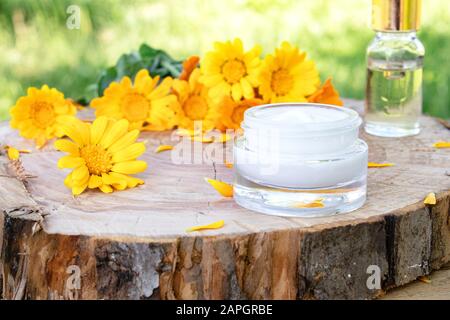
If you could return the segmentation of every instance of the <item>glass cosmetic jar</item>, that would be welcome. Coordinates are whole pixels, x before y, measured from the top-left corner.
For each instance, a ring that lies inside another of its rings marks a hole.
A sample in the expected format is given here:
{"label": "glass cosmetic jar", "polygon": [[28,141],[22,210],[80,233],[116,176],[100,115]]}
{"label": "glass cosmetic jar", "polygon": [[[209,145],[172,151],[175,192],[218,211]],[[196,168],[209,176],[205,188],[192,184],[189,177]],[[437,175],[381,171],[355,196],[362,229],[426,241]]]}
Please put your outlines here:
{"label": "glass cosmetic jar", "polygon": [[245,110],[244,119],[241,125],[243,133],[235,138],[233,151],[235,176],[234,187],[234,199],[240,205],[251,210],[272,215],[308,217],[325,216],[352,211],[362,206],[366,198],[368,148],[365,142],[357,138],[362,121],[358,114],[350,109],[328,105],[307,103],[266,104]]}

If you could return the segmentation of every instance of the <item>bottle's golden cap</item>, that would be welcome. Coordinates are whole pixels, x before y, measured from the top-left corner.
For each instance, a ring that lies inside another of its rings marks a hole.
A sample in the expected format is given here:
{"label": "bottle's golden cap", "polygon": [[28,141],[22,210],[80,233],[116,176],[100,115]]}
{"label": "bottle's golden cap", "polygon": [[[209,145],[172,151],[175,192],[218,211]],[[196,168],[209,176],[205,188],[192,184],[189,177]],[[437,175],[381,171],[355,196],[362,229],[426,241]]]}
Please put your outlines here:
{"label": "bottle's golden cap", "polygon": [[372,29],[379,31],[413,31],[418,30],[420,26],[421,10],[421,0],[372,0]]}

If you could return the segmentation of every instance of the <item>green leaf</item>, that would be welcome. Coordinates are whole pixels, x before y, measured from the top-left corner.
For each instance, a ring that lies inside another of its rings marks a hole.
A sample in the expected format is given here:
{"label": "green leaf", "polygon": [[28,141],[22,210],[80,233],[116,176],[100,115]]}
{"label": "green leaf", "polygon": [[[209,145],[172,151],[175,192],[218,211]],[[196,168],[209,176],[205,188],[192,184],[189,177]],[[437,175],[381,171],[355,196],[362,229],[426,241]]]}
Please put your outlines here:
{"label": "green leaf", "polygon": [[144,43],[145,44],[141,44],[141,45],[138,52],[142,58],[151,58],[155,57],[158,54],[164,51],[156,49],[155,49],[151,47]]}
{"label": "green leaf", "polygon": [[98,81],[97,86],[97,90],[98,96],[104,95],[103,94],[104,90],[107,88],[110,83],[114,81],[117,77],[117,69],[114,67],[110,67],[110,68],[103,70]]}
{"label": "green leaf", "polygon": [[102,71],[97,82],[97,93],[99,96],[103,95],[104,91],[109,85],[113,81],[119,82],[125,75],[129,77],[133,80],[138,71],[142,69],[147,69],[152,77],[160,76],[161,80],[167,76],[176,77],[180,75],[182,68],[182,62],[174,59],[164,51],[160,49],[156,49],[144,43],[139,47],[138,51],[127,54],[123,54],[118,60],[115,66],[110,67]]}

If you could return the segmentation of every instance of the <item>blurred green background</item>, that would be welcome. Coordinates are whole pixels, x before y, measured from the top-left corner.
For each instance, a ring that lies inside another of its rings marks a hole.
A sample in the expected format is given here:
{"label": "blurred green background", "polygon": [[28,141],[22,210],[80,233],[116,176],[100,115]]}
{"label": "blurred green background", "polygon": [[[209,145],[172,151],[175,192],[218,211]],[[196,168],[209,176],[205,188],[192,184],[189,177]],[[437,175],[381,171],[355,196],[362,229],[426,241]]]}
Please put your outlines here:
{"label": "blurred green background", "polygon": [[[76,99],[93,93],[90,84],[95,83],[101,69],[114,64],[120,55],[137,49],[143,41],[154,47],[164,49],[176,58],[181,59],[192,54],[202,54],[211,48],[212,41],[241,37],[248,49],[257,42],[262,45],[265,53],[270,52],[284,40],[288,40],[308,52],[309,56],[317,62],[322,78],[331,76],[343,97],[363,98],[365,81],[365,49],[374,35],[368,26],[370,0],[359,1],[349,0],[227,0],[132,0],[128,1],[106,0],[0,0],[0,119],[8,118],[8,110],[18,97],[24,94],[28,86],[40,86],[46,83],[63,91],[65,95]],[[448,65],[450,50],[450,13],[447,0],[423,1],[423,24],[419,36],[426,46],[424,85],[424,108],[427,113],[450,119],[450,99],[449,95],[450,69]],[[69,30],[65,25],[69,15],[66,11],[69,5],[78,5],[81,9],[81,29]]]}

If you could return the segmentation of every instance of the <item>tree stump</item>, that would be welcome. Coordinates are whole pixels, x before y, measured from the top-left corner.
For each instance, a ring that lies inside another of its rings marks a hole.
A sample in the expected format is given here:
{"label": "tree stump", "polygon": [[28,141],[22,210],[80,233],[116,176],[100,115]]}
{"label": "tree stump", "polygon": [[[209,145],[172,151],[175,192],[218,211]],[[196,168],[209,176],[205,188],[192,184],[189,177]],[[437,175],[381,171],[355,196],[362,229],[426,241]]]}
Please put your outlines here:
{"label": "tree stump", "polygon": [[[324,218],[291,218],[263,215],[238,207],[231,198],[223,198],[204,181],[204,176],[232,182],[232,170],[219,162],[197,165],[173,165],[170,152],[155,153],[154,149],[161,143],[173,144],[170,133],[143,133],[142,138],[148,140],[148,149],[143,157],[150,164],[147,172],[140,175],[145,181],[145,185],[129,190],[107,194],[91,190],[74,198],[62,182],[67,173],[56,168],[56,161],[63,155],[49,147],[21,156],[20,161],[9,161],[4,154],[0,158],[0,276],[3,280],[2,296],[6,299],[346,299],[365,299],[380,296],[387,289],[405,284],[440,267],[450,260],[450,149],[433,149],[432,144],[439,140],[450,140],[450,131],[430,117],[422,117],[423,131],[419,136],[393,139],[375,137],[360,133],[369,146],[369,160],[373,162],[394,162],[394,167],[369,169],[367,201],[363,208],[351,213]],[[0,125],[0,143],[21,148],[34,148],[4,123]],[[187,233],[186,228],[219,220],[226,220],[222,229]],[[426,207],[422,201],[429,192],[436,192],[438,200],[436,206]],[[381,275],[381,288],[367,284],[378,267]],[[361,107],[361,102],[345,101],[352,107]]]}

